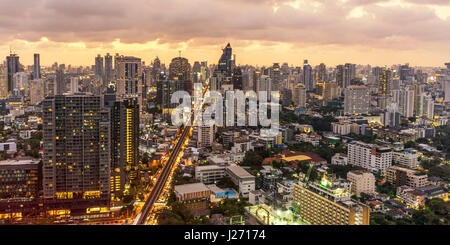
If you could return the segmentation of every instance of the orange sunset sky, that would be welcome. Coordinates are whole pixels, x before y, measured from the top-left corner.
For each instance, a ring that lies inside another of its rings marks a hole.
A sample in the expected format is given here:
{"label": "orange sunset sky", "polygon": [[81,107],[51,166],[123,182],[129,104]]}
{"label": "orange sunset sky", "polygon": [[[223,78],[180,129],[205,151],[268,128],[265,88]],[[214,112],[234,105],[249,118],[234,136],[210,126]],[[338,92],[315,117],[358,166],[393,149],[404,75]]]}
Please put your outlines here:
{"label": "orange sunset sky", "polygon": [[0,56],[6,57],[11,47],[19,56],[22,64],[31,65],[33,61],[33,53],[41,53],[41,65],[47,66],[55,62],[75,65],[93,65],[96,54],[117,53],[140,57],[148,64],[157,56],[166,64],[181,51],[183,56],[188,58],[190,62],[206,60],[210,63],[216,63],[221,54],[221,49],[230,41],[238,64],[269,65],[275,62],[287,62],[293,65],[299,65],[307,58],[313,66],[323,62],[330,66],[348,62],[360,64],[389,65],[409,62],[413,66],[442,66],[446,62],[450,62],[450,0],[232,0],[82,0],[78,1],[58,0],[0,0]]}

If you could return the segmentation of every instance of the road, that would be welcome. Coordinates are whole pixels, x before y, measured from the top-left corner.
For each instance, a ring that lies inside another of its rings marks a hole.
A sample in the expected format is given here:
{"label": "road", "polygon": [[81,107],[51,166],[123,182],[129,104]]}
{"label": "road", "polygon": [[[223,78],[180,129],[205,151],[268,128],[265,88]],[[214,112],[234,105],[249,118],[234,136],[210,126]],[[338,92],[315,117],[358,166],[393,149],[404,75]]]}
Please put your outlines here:
{"label": "road", "polygon": [[[171,172],[172,168],[178,157],[183,148],[182,147],[190,133],[192,126],[183,126],[182,132],[180,137],[161,173],[148,198],[142,208],[141,212],[137,215],[133,224],[136,225],[145,225],[146,221],[150,214],[154,204],[159,198],[163,192],[167,181]],[[208,82],[203,90],[202,95],[206,93],[209,83]],[[190,119],[193,123],[195,114],[191,111]],[[199,105],[195,105],[196,109]]]}

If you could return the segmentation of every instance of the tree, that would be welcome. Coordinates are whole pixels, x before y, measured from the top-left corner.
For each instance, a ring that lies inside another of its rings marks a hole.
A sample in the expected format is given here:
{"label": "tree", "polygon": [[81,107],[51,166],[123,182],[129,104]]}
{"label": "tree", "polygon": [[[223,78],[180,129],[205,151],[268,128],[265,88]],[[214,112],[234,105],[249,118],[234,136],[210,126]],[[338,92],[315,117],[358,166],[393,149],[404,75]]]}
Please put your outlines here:
{"label": "tree", "polygon": [[416,146],[415,142],[411,141],[409,141],[405,143],[404,146],[405,149],[410,148],[414,148]]}
{"label": "tree", "polygon": [[426,200],[425,206],[428,208],[437,215],[442,216],[448,216],[450,211],[450,202],[446,202],[442,199],[438,198],[432,198],[434,199],[430,199]]}
{"label": "tree", "polygon": [[157,216],[158,224],[163,225],[205,225],[209,224],[209,217],[203,216],[195,217],[187,207],[180,203],[176,202],[169,208],[166,208],[160,211]]}
{"label": "tree", "polygon": [[412,218],[415,224],[418,225],[440,225],[441,223],[438,216],[433,213],[430,209],[426,208],[419,208],[421,209],[415,211],[412,216]]}
{"label": "tree", "polygon": [[261,155],[253,151],[247,151],[245,155],[243,160],[241,163],[241,165],[248,166],[252,166],[261,167],[263,159]]}

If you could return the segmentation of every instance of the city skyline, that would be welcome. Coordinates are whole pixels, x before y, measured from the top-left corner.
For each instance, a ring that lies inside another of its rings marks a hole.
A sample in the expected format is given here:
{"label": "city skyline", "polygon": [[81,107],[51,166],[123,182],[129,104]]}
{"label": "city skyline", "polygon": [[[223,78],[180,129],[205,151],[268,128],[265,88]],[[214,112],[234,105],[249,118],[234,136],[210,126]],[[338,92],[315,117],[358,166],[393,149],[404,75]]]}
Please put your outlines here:
{"label": "city skyline", "polygon": [[47,66],[55,62],[76,65],[93,65],[93,56],[117,53],[140,57],[148,63],[157,56],[166,64],[181,51],[182,56],[192,60],[215,62],[220,56],[218,49],[231,42],[237,56],[237,64],[270,65],[274,62],[287,62],[293,65],[301,65],[304,58],[312,64],[324,63],[332,66],[349,62],[358,64],[387,65],[409,63],[413,66],[442,66],[447,60],[446,54],[450,53],[450,34],[442,30],[450,29],[450,3],[443,1],[389,0],[359,1],[355,0],[328,2],[322,0],[310,1],[238,1],[209,1],[179,2],[137,1],[130,5],[121,0],[68,3],[61,1],[44,0],[38,1],[8,1],[2,1],[0,28],[0,50],[3,57],[8,55],[11,47],[20,57],[23,64],[32,65],[34,53],[41,53],[41,65]]}

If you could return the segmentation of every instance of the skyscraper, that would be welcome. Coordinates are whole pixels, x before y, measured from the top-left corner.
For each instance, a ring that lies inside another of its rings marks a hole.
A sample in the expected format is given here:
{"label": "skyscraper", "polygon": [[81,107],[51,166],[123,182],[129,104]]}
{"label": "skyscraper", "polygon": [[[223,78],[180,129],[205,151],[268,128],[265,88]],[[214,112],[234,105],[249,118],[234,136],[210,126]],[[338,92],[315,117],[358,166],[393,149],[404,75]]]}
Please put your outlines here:
{"label": "skyscraper", "polygon": [[104,73],[104,61],[103,57],[99,54],[98,55],[95,59],[95,69],[94,73],[97,78],[103,79]]}
{"label": "skyscraper", "polygon": [[281,91],[282,87],[282,79],[281,72],[280,68],[279,63],[274,63],[272,67],[271,73],[272,85],[272,90],[275,91]]}
{"label": "skyscraper", "polygon": [[237,67],[236,66],[233,70],[232,79],[233,89],[236,90],[243,90],[243,78],[241,68]]}
{"label": "skyscraper", "polygon": [[306,106],[306,90],[304,85],[302,84],[297,84],[294,88],[294,93],[293,98],[295,106],[299,108],[305,108]]}
{"label": "skyscraper", "polygon": [[378,99],[379,103],[378,106],[382,109],[386,109],[386,108],[388,104],[388,99],[391,95],[391,71],[388,69],[382,69],[380,73],[378,95],[379,95]]}
{"label": "skyscraper", "polygon": [[113,70],[113,63],[112,65],[113,59],[112,57],[108,52],[104,58],[105,63],[104,78],[103,84],[105,88],[107,87],[109,83],[113,80],[114,75]]}
{"label": "skyscraper", "polygon": [[142,109],[142,92],[143,88],[142,73],[142,66],[141,59],[139,58],[128,56],[121,56],[115,58],[116,65],[115,69],[116,77],[116,95],[122,98],[138,98],[138,104],[140,105],[140,109]]}
{"label": "skyscraper", "polygon": [[232,75],[232,70],[234,62],[233,59],[232,53],[232,49],[230,43],[228,43],[226,47],[223,49],[223,53],[218,63],[217,70],[224,73],[227,77],[231,77]]}
{"label": "skyscraper", "polygon": [[108,203],[110,196],[110,130],[109,113],[101,108],[101,97],[87,94],[75,94],[73,95],[64,95],[48,96],[43,103],[43,140],[44,144],[43,163],[43,188],[44,198],[51,199],[78,201],[83,200],[96,200]]}
{"label": "skyscraper", "polygon": [[177,58],[173,58],[169,66],[169,80],[174,80],[183,81],[184,90],[191,94],[192,94],[193,90],[193,85],[190,77],[191,71],[191,67],[188,61],[188,59],[181,57],[175,57]]}
{"label": "skyscraper", "polygon": [[356,77],[356,65],[354,64],[346,63],[344,67],[343,82],[343,88],[347,88],[347,87],[351,86],[351,80]]}
{"label": "skyscraper", "polygon": [[34,58],[33,75],[33,79],[39,79],[41,78],[40,65],[40,54],[34,54]]}
{"label": "skyscraper", "polygon": [[308,60],[304,60],[303,71],[303,84],[304,84],[307,91],[314,89],[312,68],[310,64],[308,64]]}
{"label": "skyscraper", "polygon": [[136,99],[127,99],[120,101],[116,101],[110,104],[111,124],[111,193],[120,192],[124,190],[126,184],[130,184],[131,181],[135,179],[139,160],[139,106]]}
{"label": "skyscraper", "polygon": [[13,77],[15,73],[19,72],[19,56],[18,56],[15,54],[11,54],[5,58],[7,58],[7,84],[8,92],[12,92],[12,91],[14,87],[13,81]]}

